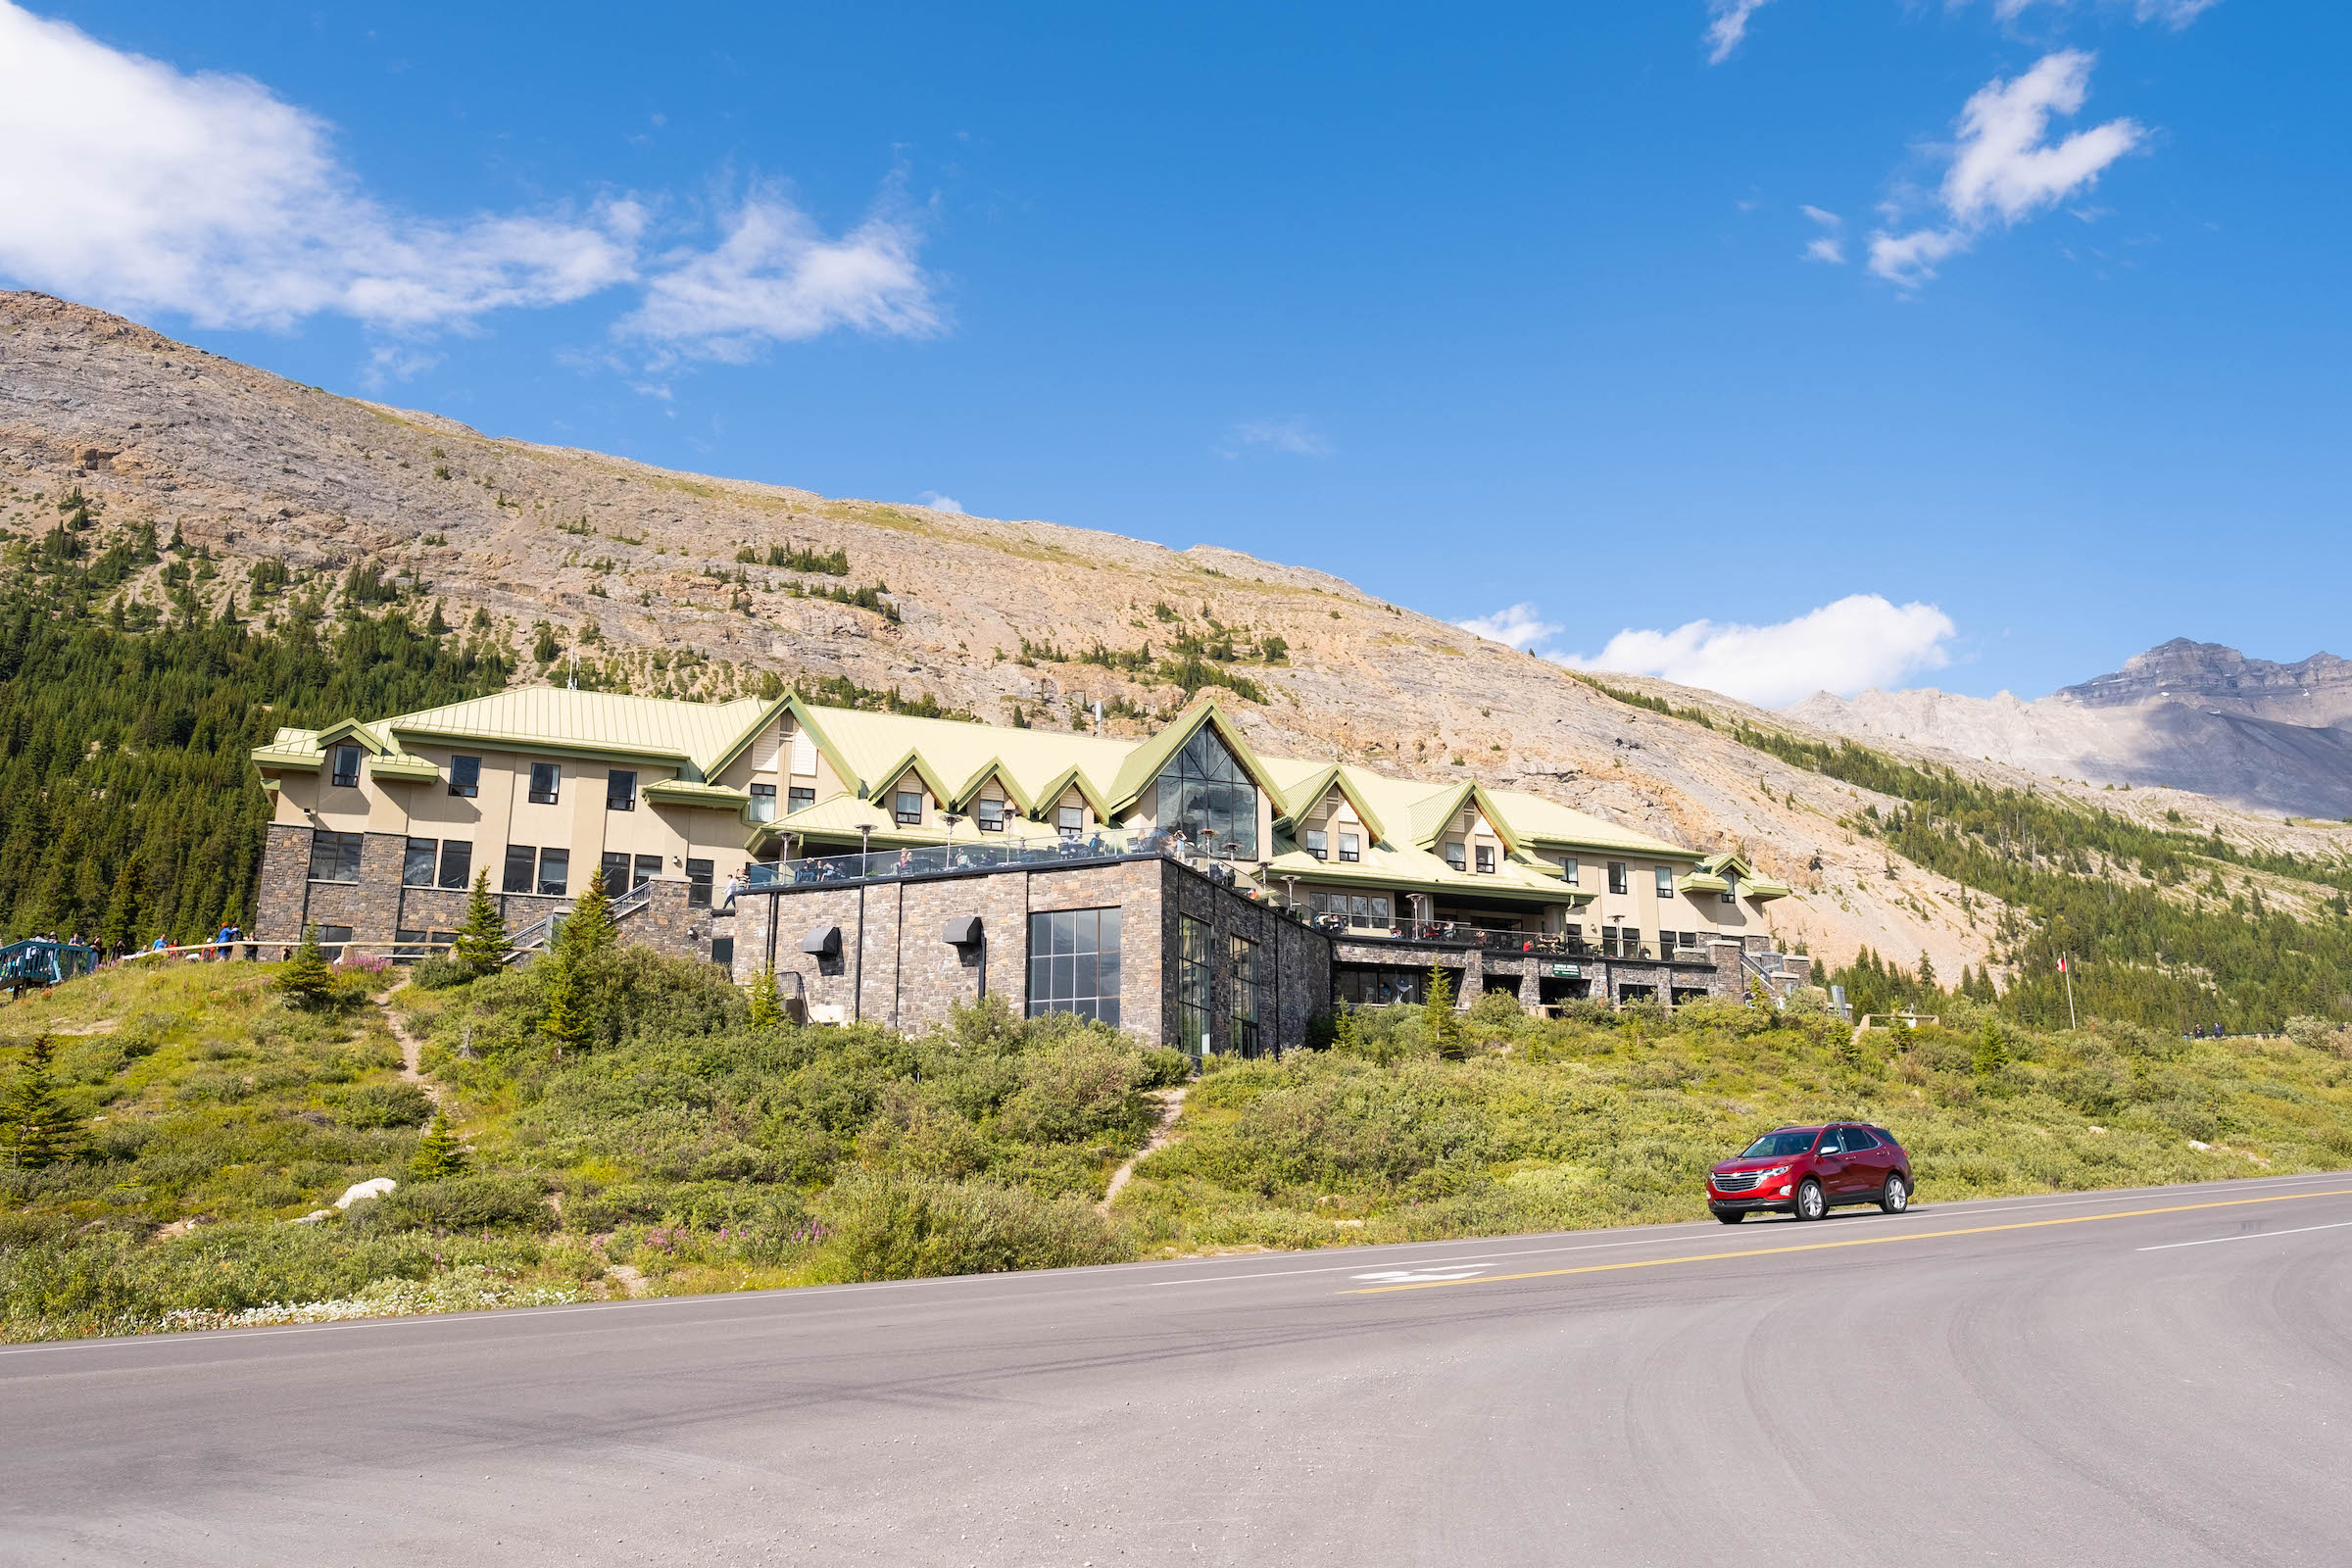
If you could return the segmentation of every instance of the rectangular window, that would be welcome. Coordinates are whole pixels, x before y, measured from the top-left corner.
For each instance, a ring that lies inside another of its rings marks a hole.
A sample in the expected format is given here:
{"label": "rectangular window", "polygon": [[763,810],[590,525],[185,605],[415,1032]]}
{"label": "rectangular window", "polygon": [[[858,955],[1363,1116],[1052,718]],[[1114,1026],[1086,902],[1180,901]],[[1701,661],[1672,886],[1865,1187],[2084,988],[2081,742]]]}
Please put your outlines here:
{"label": "rectangular window", "polygon": [[1600,952],[1605,956],[1616,956],[1619,951],[1619,928],[1612,925],[1605,925],[1600,928]]}
{"label": "rectangular window", "polygon": [[662,864],[662,856],[639,854],[634,857],[633,869],[629,884],[632,890],[649,882],[660,873]]}
{"label": "rectangular window", "polygon": [[894,800],[894,812],[897,823],[907,825],[918,825],[922,820],[922,796],[920,792],[897,791]]}
{"label": "rectangular window", "polygon": [[752,783],[749,788],[750,802],[748,809],[749,820],[756,823],[773,821],[776,815],[777,790],[773,784]]}
{"label": "rectangular window", "polygon": [[1360,860],[1360,841],[1358,833],[1344,831],[1338,834],[1339,844],[1339,859],[1344,862],[1353,862]]}
{"label": "rectangular window", "polygon": [[560,773],[559,765],[552,762],[533,762],[530,766],[528,800],[534,804],[558,805],[559,797]]}
{"label": "rectangular window", "polygon": [[395,936],[396,946],[391,956],[396,962],[413,962],[426,955],[427,932],[422,929],[396,929]]}
{"label": "rectangular window", "polygon": [[1466,870],[1465,847],[1460,840],[1447,840],[1445,845],[1445,858],[1450,869],[1459,872]]}
{"label": "rectangular window", "polygon": [[1739,898],[1739,884],[1737,874],[1727,872],[1725,876],[1726,886],[1724,891],[1720,896],[1720,903],[1727,905],[1737,905]]}
{"label": "rectangular window", "polygon": [[1327,859],[1327,833],[1320,829],[1306,829],[1303,836],[1305,852],[1319,860]]}
{"label": "rectangular window", "polygon": [[568,850],[549,848],[541,851],[538,868],[537,893],[542,896],[565,897],[568,887]]}
{"label": "rectangular window", "polygon": [[1069,1012],[1116,1027],[1120,1021],[1121,956],[1120,947],[1121,909],[1117,907],[1032,913],[1029,926],[1030,952],[1027,1012],[1032,1017],[1052,1012]]}
{"label": "rectangular window", "polygon": [[476,756],[452,756],[448,788],[450,796],[471,798],[477,796],[478,792],[481,760]]}
{"label": "rectangular window", "polygon": [[1494,846],[1481,844],[1476,847],[1476,870],[1482,874],[1495,874],[1495,859]]}
{"label": "rectangular window", "polygon": [[1233,1050],[1246,1056],[1253,1056],[1273,1044],[1274,1009],[1269,966],[1262,960],[1258,944],[1234,934],[1227,939]]}
{"label": "rectangular window", "polygon": [[599,858],[605,893],[610,897],[617,897],[628,889],[631,857],[626,852],[604,852]]}
{"label": "rectangular window", "polygon": [[1573,857],[1561,857],[1559,862],[1562,868],[1564,883],[1569,886],[1580,886],[1580,866],[1578,858]]}
{"label": "rectangular window", "polygon": [[812,807],[815,803],[815,791],[813,787],[791,786],[788,791],[787,802],[788,812],[796,812]]}
{"label": "rectangular window", "polygon": [[1662,865],[1655,867],[1655,892],[1660,899],[1671,899],[1675,892],[1675,874],[1671,866]]}
{"label": "rectangular window", "polygon": [[362,748],[354,744],[342,744],[334,748],[331,782],[334,787],[353,788],[358,787]]}
{"label": "rectangular window", "polygon": [[1211,930],[1207,922],[1179,914],[1176,958],[1177,1035],[1174,1048],[1190,1055],[1207,1055],[1215,1051],[1211,1014],[1212,981]]}
{"label": "rectangular window", "polygon": [[439,846],[437,841],[426,838],[410,837],[406,842],[402,885],[412,887],[430,887],[435,885]]}
{"label": "rectangular window", "polygon": [[1419,1004],[1425,1000],[1426,971],[1399,968],[1342,966],[1335,969],[1334,978],[1335,1000],[1343,1004],[1358,1005],[1381,1005],[1400,1004]]}
{"label": "rectangular window", "polygon": [[309,877],[313,881],[355,883],[359,880],[364,834],[318,830],[314,832]]}
{"label": "rectangular window", "polygon": [[685,863],[688,883],[688,906],[695,908],[707,908],[711,907],[714,862],[708,858],[688,858]]}
{"label": "rectangular window", "polygon": [[1083,808],[1076,807],[1061,807],[1056,809],[1056,827],[1060,836],[1066,839],[1077,839],[1083,830]]}
{"label": "rectangular window", "polygon": [[466,841],[442,841],[439,863],[438,886],[444,889],[466,889],[473,879],[470,858],[471,844]]}
{"label": "rectangular window", "polygon": [[731,974],[733,966],[735,939],[729,936],[713,938],[710,944],[710,962]]}
{"label": "rectangular window", "polygon": [[1001,833],[1004,830],[1004,802],[983,798],[974,804],[974,819],[979,831]]}
{"label": "rectangular window", "polygon": [[504,893],[530,894],[534,889],[537,850],[533,846],[510,845],[506,852],[501,887]]}
{"label": "rectangular window", "polygon": [[1624,862],[1609,861],[1608,866],[1608,891],[1613,894],[1627,894],[1630,890],[1628,865]]}
{"label": "rectangular window", "polygon": [[637,779],[636,771],[613,769],[608,771],[607,810],[622,811],[633,810],[636,797]]}
{"label": "rectangular window", "polygon": [[353,939],[353,927],[346,925],[321,925],[315,927],[326,960],[330,963],[339,962],[343,956],[343,946]]}

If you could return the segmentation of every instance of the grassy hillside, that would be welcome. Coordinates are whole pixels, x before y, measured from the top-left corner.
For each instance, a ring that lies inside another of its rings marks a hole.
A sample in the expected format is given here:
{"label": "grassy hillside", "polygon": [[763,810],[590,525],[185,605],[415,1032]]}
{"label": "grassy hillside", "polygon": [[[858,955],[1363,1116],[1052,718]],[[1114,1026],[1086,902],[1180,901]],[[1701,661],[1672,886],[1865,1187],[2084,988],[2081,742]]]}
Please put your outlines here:
{"label": "grassy hillside", "polygon": [[[1776,1122],[1859,1114],[1893,1126],[1915,1152],[1924,1200],[2332,1168],[2352,1163],[2352,1044],[2308,1022],[2295,1037],[2189,1043],[2129,1025],[2035,1033],[1957,1000],[1945,1025],[1862,1039],[1818,1010],[1777,1015],[1727,1004],[1534,1021],[1488,998],[1446,1059],[1419,1009],[1357,1014],[1329,1049],[1272,1062],[1221,1064],[1190,1086],[1175,1143],[1145,1158],[1107,1214],[1097,1208],[1111,1173],[1143,1145],[1182,1060],[1063,1018],[1032,1024],[985,1007],[929,1036],[751,1024],[744,999],[706,967],[622,949],[580,959],[572,997],[590,1043],[560,1054],[543,1032],[554,965],[393,998],[472,1152],[466,1174],[425,1182],[409,1175],[429,1104],[397,1075],[398,1053],[367,977],[345,977],[335,1006],[300,1012],[270,990],[274,966],[228,964],[100,975],[0,1012],[0,1083],[20,1087],[30,1039],[56,1031],[61,1090],[83,1139],[76,1157],[41,1170],[0,1169],[0,1338],[24,1339],[1056,1265],[1255,1246],[1315,1246],[1700,1217],[1703,1166]],[[318,1223],[291,1224],[366,1177],[390,1176],[402,1187]]]}

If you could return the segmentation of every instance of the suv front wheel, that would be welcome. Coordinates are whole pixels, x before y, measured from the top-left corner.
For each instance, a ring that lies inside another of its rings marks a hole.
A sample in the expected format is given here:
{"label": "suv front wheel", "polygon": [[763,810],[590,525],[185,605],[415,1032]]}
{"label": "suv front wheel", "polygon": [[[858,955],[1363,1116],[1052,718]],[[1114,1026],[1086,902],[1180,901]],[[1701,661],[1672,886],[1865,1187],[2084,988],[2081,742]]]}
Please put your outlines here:
{"label": "suv front wheel", "polygon": [[1880,1205],[1886,1214],[1900,1214],[1907,1210],[1910,1199],[1909,1187],[1900,1173],[1892,1173],[1887,1176],[1880,1200]]}
{"label": "suv front wheel", "polygon": [[1794,1200],[1794,1217],[1801,1221],[1819,1220],[1826,1214],[1828,1205],[1825,1193],[1819,1182],[1808,1177],[1800,1185]]}

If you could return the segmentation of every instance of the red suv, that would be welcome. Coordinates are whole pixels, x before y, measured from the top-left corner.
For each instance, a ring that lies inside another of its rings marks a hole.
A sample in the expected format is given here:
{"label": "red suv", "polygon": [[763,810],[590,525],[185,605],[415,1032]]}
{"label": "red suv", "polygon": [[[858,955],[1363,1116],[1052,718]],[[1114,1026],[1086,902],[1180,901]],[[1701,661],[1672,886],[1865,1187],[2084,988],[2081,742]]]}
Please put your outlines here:
{"label": "red suv", "polygon": [[1824,1126],[1785,1127],[1766,1134],[1738,1156],[1715,1165],[1709,1174],[1707,1195],[1710,1211],[1724,1224],[1737,1224],[1750,1211],[1768,1210],[1790,1213],[1799,1220],[1820,1219],[1833,1205],[1876,1203],[1889,1214],[1907,1209],[1914,1184],[1908,1153],[1886,1128],[1868,1124],[1835,1123]]}

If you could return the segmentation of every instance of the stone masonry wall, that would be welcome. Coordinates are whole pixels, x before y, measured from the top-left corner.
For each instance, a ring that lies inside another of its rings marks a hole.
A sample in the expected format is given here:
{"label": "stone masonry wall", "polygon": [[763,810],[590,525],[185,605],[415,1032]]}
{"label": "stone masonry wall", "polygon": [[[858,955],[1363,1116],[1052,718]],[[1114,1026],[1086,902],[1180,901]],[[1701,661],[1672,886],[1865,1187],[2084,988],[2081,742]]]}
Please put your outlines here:
{"label": "stone masonry wall", "polygon": [[[1026,1006],[1029,916],[1037,912],[1111,907],[1122,910],[1120,1020],[1125,1031],[1154,1046],[1172,1039],[1175,1027],[1170,953],[1178,911],[1209,921],[1216,959],[1212,1006],[1221,1031],[1230,1015],[1232,980],[1225,959],[1227,939],[1236,933],[1257,942],[1274,980],[1273,1015],[1262,1022],[1267,1036],[1286,1047],[1303,1043],[1308,1018],[1330,1006],[1330,939],[1168,860],[1149,859],[1064,868],[1050,866],[838,888],[819,886],[739,899],[735,976],[748,982],[767,960],[772,918],[775,961],[784,998],[803,998],[816,1016],[860,1019],[913,1033],[944,1023],[952,1006],[975,1001],[985,989],[1021,1012]],[[821,961],[799,951],[804,936],[827,925],[841,930],[840,957]],[[982,919],[983,944],[960,949],[943,940],[948,921],[972,915]]]}
{"label": "stone masonry wall", "polygon": [[306,826],[273,823],[268,827],[259,882],[254,935],[262,940],[298,941],[305,921],[309,889],[308,872],[313,831]]}

